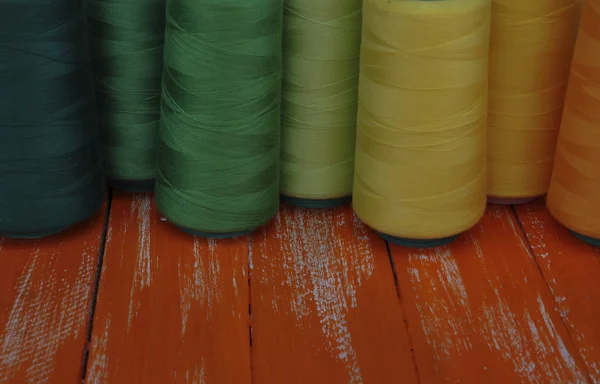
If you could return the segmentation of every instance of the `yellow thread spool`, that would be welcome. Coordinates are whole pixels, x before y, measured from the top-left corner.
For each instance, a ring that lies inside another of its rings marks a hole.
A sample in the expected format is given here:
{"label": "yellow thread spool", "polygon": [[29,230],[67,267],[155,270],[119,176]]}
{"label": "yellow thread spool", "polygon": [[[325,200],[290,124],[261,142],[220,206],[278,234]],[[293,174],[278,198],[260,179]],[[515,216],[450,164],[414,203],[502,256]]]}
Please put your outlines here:
{"label": "yellow thread spool", "polygon": [[547,199],[547,205],[550,212],[557,220],[570,229],[580,238],[593,245],[600,246],[600,0],[588,0],[585,5],[573,60],[563,116],[557,147],[553,173]]}
{"label": "yellow thread spool", "polygon": [[493,0],[490,57],[490,82],[488,148],[488,194],[492,203],[521,203],[546,193],[550,178],[558,128],[560,124],[566,86],[580,12],[579,0]]}
{"label": "yellow thread spool", "polygon": [[490,13],[490,0],[452,0],[430,1],[400,0],[365,0],[363,11],[363,30],[359,87],[359,101],[353,206],[359,218],[397,244],[409,246],[436,246],[452,241],[457,235],[475,225],[483,214],[486,204],[486,176],[485,155]]}

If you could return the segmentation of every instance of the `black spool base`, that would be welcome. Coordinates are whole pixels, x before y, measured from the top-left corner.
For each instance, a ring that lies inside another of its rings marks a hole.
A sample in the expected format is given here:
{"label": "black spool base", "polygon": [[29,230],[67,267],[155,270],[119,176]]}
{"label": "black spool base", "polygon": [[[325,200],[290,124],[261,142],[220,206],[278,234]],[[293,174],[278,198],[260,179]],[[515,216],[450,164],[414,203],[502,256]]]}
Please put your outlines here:
{"label": "black spool base", "polygon": [[108,183],[111,188],[125,191],[130,192],[140,192],[138,193],[147,192],[152,192],[154,189],[155,179],[145,180],[121,180],[109,179]]}
{"label": "black spool base", "polygon": [[388,242],[395,245],[403,247],[412,248],[433,248],[442,246],[447,245],[455,241],[460,235],[455,235],[448,237],[436,239],[415,239],[403,238],[385,234],[380,232],[377,232],[379,236]]}
{"label": "black spool base", "polygon": [[519,205],[528,203],[533,201],[537,199],[538,197],[537,195],[536,197],[520,198],[506,198],[488,197],[488,203],[502,205]]}
{"label": "black spool base", "polygon": [[248,235],[255,231],[256,228],[251,229],[242,231],[234,232],[226,232],[222,233],[208,232],[199,231],[188,228],[182,226],[176,225],[176,227],[188,234],[196,237],[200,237],[210,239],[228,239]]}
{"label": "black spool base", "polygon": [[591,245],[596,247],[600,247],[600,239],[598,239],[583,235],[571,230],[570,231],[574,236],[583,241]]}
{"label": "black spool base", "polygon": [[311,209],[325,209],[336,208],[344,205],[352,201],[352,196],[347,196],[339,198],[329,199],[309,199],[299,198],[281,195],[281,201],[287,204],[297,207]]}

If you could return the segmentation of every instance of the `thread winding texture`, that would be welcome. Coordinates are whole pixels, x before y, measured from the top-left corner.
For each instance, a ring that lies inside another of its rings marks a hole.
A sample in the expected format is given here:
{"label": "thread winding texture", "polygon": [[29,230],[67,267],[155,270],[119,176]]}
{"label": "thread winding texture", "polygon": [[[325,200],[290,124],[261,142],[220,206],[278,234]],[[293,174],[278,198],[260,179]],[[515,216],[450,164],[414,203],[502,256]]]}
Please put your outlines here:
{"label": "thread winding texture", "polygon": [[488,195],[498,198],[521,198],[538,196],[546,193],[550,179],[558,129],[560,124],[564,98],[580,12],[580,0],[493,0],[490,65],[489,123],[488,136]]}
{"label": "thread winding texture", "polygon": [[178,225],[198,231],[223,233],[252,229],[265,223],[276,213],[279,205],[279,163],[282,27],[282,2],[278,0],[167,0],[165,53],[156,194],[157,207],[171,221]]}
{"label": "thread winding texture", "polygon": [[5,0],[0,5],[0,87],[2,96],[0,114],[0,235],[12,237],[38,237],[55,233],[89,217],[100,207],[104,198],[103,180],[96,142],[97,132],[94,115],[93,91],[83,2],[70,0]]}
{"label": "thread winding texture", "polygon": [[363,29],[359,89],[356,156],[353,204],[358,217],[371,227],[385,234],[404,238],[433,239],[455,235],[473,226],[483,214],[486,204],[486,173],[485,160],[490,11],[490,0],[447,0],[443,1],[385,0],[365,0],[363,11]]}
{"label": "thread winding texture", "polygon": [[281,161],[281,193],[288,196],[311,199],[331,199],[347,196],[352,193],[354,162],[356,114],[361,26],[362,0],[286,0],[284,10],[284,26]]}
{"label": "thread winding texture", "polygon": [[104,154],[104,169],[109,178],[115,180],[154,180],[156,168],[156,144],[159,124],[161,75],[162,75],[165,14],[165,0],[87,0],[90,29],[90,38],[97,99]]}
{"label": "thread winding texture", "polygon": [[565,226],[583,235],[598,239],[600,238],[600,0],[586,0],[571,69],[564,111],[557,146],[553,172],[547,199],[547,205],[552,215]]}

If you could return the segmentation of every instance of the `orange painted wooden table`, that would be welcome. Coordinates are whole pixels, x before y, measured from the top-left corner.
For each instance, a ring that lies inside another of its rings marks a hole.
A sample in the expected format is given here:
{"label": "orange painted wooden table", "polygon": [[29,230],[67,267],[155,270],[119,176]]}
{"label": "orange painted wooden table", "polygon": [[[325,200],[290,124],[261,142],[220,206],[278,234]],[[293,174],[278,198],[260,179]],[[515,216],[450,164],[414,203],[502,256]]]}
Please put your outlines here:
{"label": "orange painted wooden table", "polygon": [[64,234],[38,241],[0,240],[0,383],[263,383],[268,384],[419,383],[600,383],[600,251],[578,241],[548,215],[541,202],[515,207],[490,206],[482,222],[451,245],[434,249],[406,249],[390,246],[357,220],[349,207],[323,211],[283,207],[270,224],[249,236],[231,240],[206,240],[189,237],[160,218],[150,195],[115,193],[105,209],[92,220]]}

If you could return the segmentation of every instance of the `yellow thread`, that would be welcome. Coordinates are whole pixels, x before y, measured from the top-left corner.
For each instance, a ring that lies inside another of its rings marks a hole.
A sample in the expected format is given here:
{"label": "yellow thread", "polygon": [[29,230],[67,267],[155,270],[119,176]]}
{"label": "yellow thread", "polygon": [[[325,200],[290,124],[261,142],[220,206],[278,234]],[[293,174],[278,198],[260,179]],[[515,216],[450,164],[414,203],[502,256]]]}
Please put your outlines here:
{"label": "yellow thread", "polygon": [[403,238],[432,239],[455,235],[473,226],[481,218],[486,206],[485,136],[487,97],[490,16],[490,0],[444,0],[440,1],[388,0],[365,0],[363,11],[363,29],[354,192],[354,210],[366,224],[384,233]]}
{"label": "yellow thread", "polygon": [[490,57],[490,84],[488,150],[488,195],[499,198],[522,198],[546,194],[550,178],[558,128],[560,124],[565,91],[580,12],[579,0],[493,0]]}
{"label": "yellow thread", "polygon": [[600,239],[600,0],[589,0],[585,6],[572,66],[562,123],[559,135],[553,174],[547,200],[547,204],[551,214],[567,227],[583,235]]}

